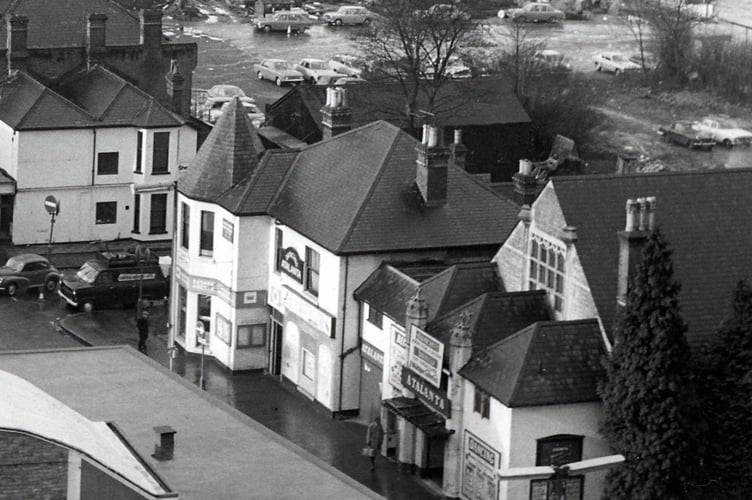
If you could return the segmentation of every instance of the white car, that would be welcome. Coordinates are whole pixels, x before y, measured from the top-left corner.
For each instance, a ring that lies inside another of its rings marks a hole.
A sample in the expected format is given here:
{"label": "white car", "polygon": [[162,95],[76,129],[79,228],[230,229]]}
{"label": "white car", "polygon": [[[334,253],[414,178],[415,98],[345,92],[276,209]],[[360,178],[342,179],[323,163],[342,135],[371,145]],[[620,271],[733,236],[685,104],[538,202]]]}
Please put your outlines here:
{"label": "white car", "polygon": [[330,68],[337,72],[347,76],[361,77],[366,65],[364,61],[357,56],[346,54],[339,54],[331,57],[328,62]]}
{"label": "white car", "polygon": [[366,25],[370,24],[374,17],[374,14],[362,6],[341,6],[338,10],[324,13],[322,19],[330,25],[334,25],[338,26],[343,25]]}
{"label": "white car", "polygon": [[699,129],[710,134],[715,142],[729,148],[742,144],[749,146],[752,144],[752,132],[738,128],[729,123],[724,123],[718,120],[707,118],[698,123]]}
{"label": "white car", "polygon": [[[472,72],[471,68],[464,64],[460,59],[455,56],[453,56],[448,59],[444,74],[447,78],[457,79],[468,78],[472,78]],[[425,71],[425,77],[428,79],[434,79],[434,70],[433,66],[429,64]]]}
{"label": "white car", "polygon": [[640,65],[632,61],[626,56],[620,53],[614,52],[607,52],[603,53],[600,53],[593,56],[593,61],[596,71],[603,71],[612,72],[617,75],[630,71],[638,70],[642,69]]}
{"label": "white car", "polygon": [[332,82],[332,81],[342,77],[342,74],[331,69],[327,61],[313,58],[303,58],[299,63],[294,66],[294,69],[300,72],[303,76],[304,80],[319,85],[327,85]]}
{"label": "white car", "polygon": [[267,80],[274,81],[276,85],[280,86],[286,83],[298,83],[303,81],[303,75],[293,68],[293,64],[281,59],[265,59],[253,66],[259,80]]}

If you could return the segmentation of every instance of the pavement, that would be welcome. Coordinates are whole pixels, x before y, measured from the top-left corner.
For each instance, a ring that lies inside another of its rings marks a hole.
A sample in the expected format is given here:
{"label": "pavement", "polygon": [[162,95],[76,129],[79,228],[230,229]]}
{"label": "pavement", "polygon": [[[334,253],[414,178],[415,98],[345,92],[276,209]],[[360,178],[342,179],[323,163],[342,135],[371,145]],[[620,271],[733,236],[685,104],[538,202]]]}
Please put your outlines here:
{"label": "pavement", "polygon": [[[307,399],[290,386],[281,382],[277,377],[257,372],[231,372],[208,357],[204,361],[203,387],[206,392],[229,404],[271,430],[306,450],[386,498],[412,500],[441,498],[440,485],[397,470],[396,463],[377,456],[376,471],[370,471],[369,459],[360,455],[365,438],[366,423],[358,420],[335,420],[321,407]],[[85,345],[94,346],[129,345],[136,349],[138,342],[135,311],[131,309],[114,309],[67,315],[59,320],[59,328]],[[167,347],[167,309],[163,304],[150,307],[150,336],[147,342],[147,356],[169,368],[169,353]],[[198,387],[201,377],[201,357],[178,350],[172,364],[172,371]]]}

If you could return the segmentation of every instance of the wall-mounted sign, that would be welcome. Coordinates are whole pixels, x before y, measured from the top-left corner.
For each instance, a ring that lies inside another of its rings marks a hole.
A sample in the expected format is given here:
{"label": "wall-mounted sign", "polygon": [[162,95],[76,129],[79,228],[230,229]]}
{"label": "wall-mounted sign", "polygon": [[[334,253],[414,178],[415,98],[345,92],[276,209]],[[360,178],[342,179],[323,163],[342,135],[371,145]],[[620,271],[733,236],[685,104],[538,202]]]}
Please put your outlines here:
{"label": "wall-mounted sign", "polygon": [[222,234],[223,238],[230,242],[233,242],[234,236],[234,223],[223,218],[222,221]]}
{"label": "wall-mounted sign", "polygon": [[407,340],[405,330],[392,324],[391,331],[391,349],[389,382],[397,391],[401,391],[403,387],[401,380],[403,367],[407,365]]}
{"label": "wall-mounted sign", "polygon": [[230,321],[218,313],[216,313],[215,318],[215,336],[229,346],[231,343],[231,339],[232,325]]}
{"label": "wall-mounted sign", "polygon": [[280,270],[300,283],[304,282],[303,281],[304,262],[300,257],[297,251],[294,247],[289,247],[283,250],[280,259]]}
{"label": "wall-mounted sign", "polygon": [[496,464],[500,462],[500,454],[490,446],[469,431],[465,430],[464,463],[462,481],[462,491],[465,498],[484,500],[496,500],[498,496],[498,480],[495,470]]}
{"label": "wall-mounted sign", "polygon": [[305,299],[286,287],[270,285],[268,300],[268,304],[283,313],[290,312],[298,316],[317,330],[332,338],[335,336],[335,318],[309,302]]}
{"label": "wall-mounted sign", "polygon": [[362,341],[361,348],[361,352],[362,356],[378,366],[383,368],[384,358],[384,354],[383,352],[367,342]]}
{"label": "wall-mounted sign", "polygon": [[432,384],[436,387],[440,387],[443,361],[444,347],[443,343],[431,336],[414,325],[412,325],[410,340],[410,346],[408,356],[408,367]]}
{"label": "wall-mounted sign", "polygon": [[446,393],[434,387],[419,375],[415,373],[409,368],[405,367],[402,371],[402,383],[405,388],[415,393],[418,399],[424,403],[431,409],[447,418],[451,418],[451,402],[447,397]]}

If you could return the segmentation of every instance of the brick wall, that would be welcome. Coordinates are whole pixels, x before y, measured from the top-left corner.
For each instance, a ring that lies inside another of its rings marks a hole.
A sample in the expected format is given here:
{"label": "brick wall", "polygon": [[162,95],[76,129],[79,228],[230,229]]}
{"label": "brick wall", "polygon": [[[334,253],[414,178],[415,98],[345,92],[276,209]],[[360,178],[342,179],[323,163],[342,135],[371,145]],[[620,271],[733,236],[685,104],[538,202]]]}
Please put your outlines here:
{"label": "brick wall", "polygon": [[37,499],[66,499],[67,485],[68,450],[32,436],[9,432],[0,432],[0,500]]}

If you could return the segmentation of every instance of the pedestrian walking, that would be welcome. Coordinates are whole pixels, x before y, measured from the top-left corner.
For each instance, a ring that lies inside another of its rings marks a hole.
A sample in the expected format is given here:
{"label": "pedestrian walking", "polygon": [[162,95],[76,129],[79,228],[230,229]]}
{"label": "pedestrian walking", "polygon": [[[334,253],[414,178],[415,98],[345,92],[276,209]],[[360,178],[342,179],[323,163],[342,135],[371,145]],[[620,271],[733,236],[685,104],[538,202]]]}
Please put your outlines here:
{"label": "pedestrian walking", "polygon": [[371,462],[370,471],[375,470],[375,462],[376,456],[379,452],[384,436],[384,431],[381,425],[380,418],[378,415],[367,427],[366,440],[366,445],[363,449],[363,454],[369,457]]}
{"label": "pedestrian walking", "polygon": [[143,311],[141,317],[139,317],[137,321],[138,337],[139,335],[138,350],[143,353],[147,355],[146,342],[149,334],[148,311]]}

